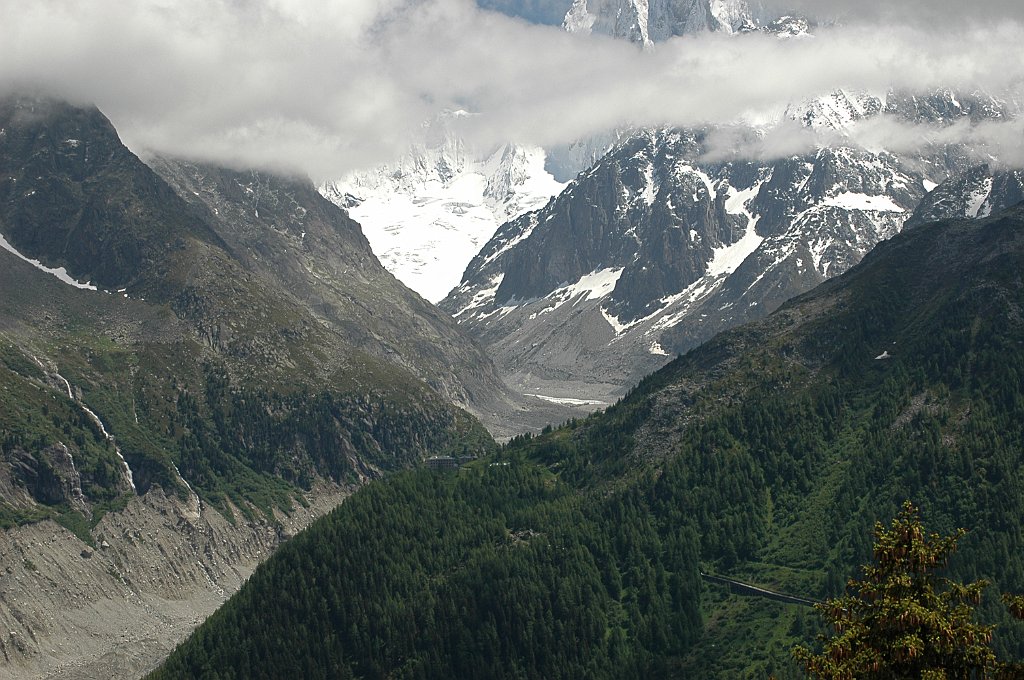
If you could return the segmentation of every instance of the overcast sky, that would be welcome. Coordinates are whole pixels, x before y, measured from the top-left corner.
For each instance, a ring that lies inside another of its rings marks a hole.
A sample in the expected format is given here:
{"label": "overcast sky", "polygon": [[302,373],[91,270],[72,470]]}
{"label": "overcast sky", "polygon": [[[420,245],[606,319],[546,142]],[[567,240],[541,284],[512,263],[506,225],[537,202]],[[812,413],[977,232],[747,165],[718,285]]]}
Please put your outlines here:
{"label": "overcast sky", "polygon": [[[566,34],[556,27],[536,25],[478,8],[472,0],[108,0],[0,0],[0,90],[30,87],[97,105],[113,120],[131,147],[237,164],[298,169],[320,180],[400,156],[428,119],[447,109],[468,109],[475,115],[460,119],[463,134],[481,147],[509,140],[546,145],[560,143],[621,125],[697,125],[785,108],[786,104],[839,88],[884,93],[889,87],[925,90],[944,86],[1020,96],[1024,89],[1024,2],[991,0],[969,3],[934,0],[768,0],[772,13],[795,9],[841,18],[841,24],[820,28],[814,39],[780,40],[758,34],[733,38],[715,35],[676,39],[647,50],[609,39]],[[1020,125],[954,130],[1024,163]],[[903,143],[921,137],[920,129],[863,127],[869,139]],[[798,135],[785,135],[773,152],[809,142]]]}

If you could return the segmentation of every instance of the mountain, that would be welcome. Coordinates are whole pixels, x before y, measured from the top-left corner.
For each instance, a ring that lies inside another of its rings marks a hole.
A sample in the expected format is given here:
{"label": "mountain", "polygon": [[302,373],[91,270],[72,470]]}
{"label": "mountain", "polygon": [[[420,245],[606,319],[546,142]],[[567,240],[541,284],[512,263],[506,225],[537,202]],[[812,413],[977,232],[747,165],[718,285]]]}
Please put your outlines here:
{"label": "mountain", "polygon": [[[322,183],[320,192],[362,224],[375,252],[390,272],[430,301],[439,302],[459,283],[459,274],[504,222],[544,206],[570,180],[606,153],[626,132],[617,130],[547,149],[524,147],[511,142],[494,149],[471,149],[457,133],[457,120],[472,113],[453,110],[424,125],[421,139],[400,160]],[[602,33],[643,43],[709,31],[731,32],[753,28],[751,11],[743,0],[670,0],[651,3],[628,0],[577,0],[566,12],[558,2],[480,1],[478,6],[541,23],[561,23],[569,32]],[[794,25],[780,23],[777,32],[793,31],[800,20]]]}
{"label": "mountain", "polygon": [[815,25],[807,18],[795,15],[774,16],[767,13],[760,3],[749,3],[743,0],[574,0],[562,23],[563,29],[575,33],[607,35],[643,45],[666,41],[674,37],[712,33],[734,34],[761,31],[783,39],[810,35]]}
{"label": "mountain", "polygon": [[610,0],[575,0],[565,17],[563,25],[568,32],[602,34],[643,44],[663,41],[675,36],[692,35],[707,31],[729,33],[756,29],[756,23],[746,0]]}
{"label": "mountain", "polygon": [[122,144],[105,118],[96,109],[82,109],[51,102],[31,102],[7,98],[0,105],[0,126],[4,157],[4,203],[0,207],[6,239],[28,255],[66,266],[75,276],[107,289],[157,290],[147,286],[158,259],[180,239],[219,247],[223,245],[210,228],[164,183]]}
{"label": "mountain", "polygon": [[904,225],[909,228],[944,218],[984,218],[1024,201],[1024,173],[1020,170],[994,169],[986,164],[981,164],[949,177],[928,193]]}
{"label": "mountain", "polygon": [[308,180],[288,179],[257,171],[241,172],[203,166],[179,160],[158,158],[150,161],[154,168],[178,193],[211,216],[219,234],[245,266],[275,288],[288,292],[289,304],[302,309],[324,327],[337,329],[351,349],[407,370],[455,404],[490,418],[496,409],[512,408],[489,359],[456,328],[448,317],[401,284],[379,264],[358,224],[319,194]]}
{"label": "mountain", "polygon": [[414,145],[409,154],[396,162],[322,184],[319,192],[361,222],[379,260],[399,279],[432,302],[440,301],[458,282],[459,273],[502,222],[542,206],[564,186],[545,169],[545,151],[511,144],[488,150],[469,149],[451,126],[461,113],[442,118],[424,131],[426,141]]}
{"label": "mountain", "polygon": [[[929,223],[880,243],[857,266],[787,303],[769,317],[720,334],[647,378],[612,408],[539,435],[517,437],[500,452],[452,474],[422,469],[366,488],[267,562],[232,600],[175,652],[153,678],[194,676],[202,672],[233,679],[254,672],[311,677],[803,677],[788,651],[797,642],[808,643],[819,628],[805,603],[838,593],[857,566],[870,558],[873,522],[890,518],[908,497],[921,507],[927,527],[941,533],[968,528],[949,572],[954,579],[990,578],[995,593],[1024,588],[1021,536],[1024,343],[1023,315],[1024,206],[987,218]],[[980,606],[982,619],[999,624],[994,644],[1003,657],[1021,658],[1024,635],[991,593]],[[739,594],[697,574],[726,576],[803,599],[804,604]],[[371,552],[338,549],[372,544]]]}
{"label": "mountain", "polygon": [[[72,663],[82,673],[138,672],[244,580],[244,575],[276,545],[361,482],[440,453],[479,453],[494,445],[488,433],[465,408],[514,425],[518,402],[510,398],[488,358],[451,320],[383,270],[356,222],[318,194],[308,180],[259,171],[242,172],[166,158],[140,159],[122,145],[111,123],[96,109],[25,96],[0,102],[0,520],[9,549],[0,549],[4,665],[32,678]],[[153,562],[168,559],[166,574],[150,577]],[[132,523],[154,529],[146,538],[135,535]],[[149,635],[170,620],[174,632]],[[133,643],[149,634],[143,653]]]}
{"label": "mountain", "polygon": [[[716,129],[641,131],[612,150],[543,209],[504,224],[466,270],[461,284],[440,304],[487,347],[510,383],[525,393],[609,403],[643,375],[723,330],[770,313],[786,300],[854,266],[874,245],[898,232],[931,188],[969,165],[963,148],[924,149],[918,154],[895,154],[835,145],[777,161],[713,160]],[[783,117],[809,127],[841,131],[853,121],[878,115],[926,123],[937,110],[958,118],[986,110],[1009,116],[990,101],[966,98],[953,109],[953,94],[944,91],[923,99],[890,92],[884,99],[840,91],[789,109]]]}

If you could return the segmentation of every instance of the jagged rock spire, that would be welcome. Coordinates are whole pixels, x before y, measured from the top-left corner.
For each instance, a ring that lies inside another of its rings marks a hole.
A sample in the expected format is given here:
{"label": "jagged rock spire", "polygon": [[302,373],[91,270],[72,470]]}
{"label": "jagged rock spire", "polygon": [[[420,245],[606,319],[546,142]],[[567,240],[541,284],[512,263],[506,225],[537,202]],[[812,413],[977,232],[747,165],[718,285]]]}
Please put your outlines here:
{"label": "jagged rock spire", "polygon": [[754,25],[753,14],[746,0],[575,0],[563,23],[564,28],[571,32],[598,33],[645,44],[666,40],[674,36],[698,34],[707,31],[732,33]]}

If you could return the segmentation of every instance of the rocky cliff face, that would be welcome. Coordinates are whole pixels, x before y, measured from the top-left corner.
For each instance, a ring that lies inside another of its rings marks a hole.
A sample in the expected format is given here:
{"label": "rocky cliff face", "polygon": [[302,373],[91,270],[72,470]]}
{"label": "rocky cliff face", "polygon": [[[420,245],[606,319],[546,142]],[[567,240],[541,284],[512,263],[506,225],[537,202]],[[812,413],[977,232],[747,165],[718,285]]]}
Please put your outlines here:
{"label": "rocky cliff face", "polygon": [[[489,414],[507,405],[504,389],[484,354],[444,315],[403,286],[379,264],[358,224],[318,194],[308,181],[255,171],[237,172],[168,159],[149,159],[159,175],[122,145],[110,123],[98,112],[48,100],[6,99],[0,107],[0,156],[7,171],[0,180],[0,233],[7,248],[48,268],[64,267],[70,281],[81,281],[108,292],[170,304],[178,317],[190,321],[203,343],[222,353],[248,358],[250,373],[267,372],[286,364],[307,363],[306,348],[310,342],[334,356],[318,368],[330,373],[330,362],[364,353],[424,381],[455,404]],[[508,193],[517,176],[495,174],[494,191]],[[275,345],[281,326],[287,327],[291,343]]]}
{"label": "rocky cliff face", "polygon": [[949,177],[926,195],[906,223],[907,229],[941,219],[952,218],[983,218],[995,214],[1024,201],[1024,174],[1021,170],[995,169],[986,164],[981,164]]}
{"label": "rocky cliff face", "polygon": [[[467,270],[462,282],[441,305],[493,350],[500,367],[522,391],[554,397],[609,401],[642,375],[727,328],[767,314],[789,298],[849,269],[880,241],[895,235],[918,206],[941,200],[939,188],[922,203],[927,192],[968,165],[965,150],[947,147],[900,155],[843,146],[770,162],[709,162],[706,132],[666,130],[640,133],[617,146],[546,207],[503,225]],[[853,121],[879,116],[920,123],[1009,114],[989,97],[958,97],[947,91],[920,98],[892,93],[883,98],[840,91],[790,108],[784,117],[812,128],[841,131]],[[985,174],[953,212],[982,214],[994,179]],[[1008,205],[1014,194],[1013,175],[997,180],[1006,199],[992,199],[991,204]]]}
{"label": "rocky cliff face", "polygon": [[562,25],[569,32],[602,34],[643,44],[663,41],[675,36],[691,35],[707,31],[731,33],[755,27],[753,15],[745,0],[575,0]]}
{"label": "rocky cliff face", "polygon": [[121,143],[115,130],[97,109],[76,107],[50,100],[30,98],[6,98],[0,102],[0,160],[4,170],[0,180],[0,223],[3,235],[24,254],[56,267],[62,265],[78,279],[112,290],[141,286],[172,250],[180,249],[187,238],[220,245],[208,225],[144,164]]}
{"label": "rocky cliff face", "polygon": [[389,364],[400,366],[458,405],[490,417],[496,410],[510,408],[505,390],[488,357],[458,329],[451,319],[401,284],[379,264],[358,224],[318,193],[310,182],[257,171],[238,172],[171,159],[150,159],[155,170],[198,210],[206,212],[216,233],[259,279],[275,290],[286,291],[289,304],[301,309],[325,328],[336,329],[347,345]]}

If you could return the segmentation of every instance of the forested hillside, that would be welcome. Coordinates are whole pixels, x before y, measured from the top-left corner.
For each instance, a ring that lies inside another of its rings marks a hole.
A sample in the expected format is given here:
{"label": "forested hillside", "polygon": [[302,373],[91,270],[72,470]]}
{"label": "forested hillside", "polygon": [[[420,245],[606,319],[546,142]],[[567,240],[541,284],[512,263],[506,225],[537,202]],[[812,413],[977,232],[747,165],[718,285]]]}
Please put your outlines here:
{"label": "forested hillside", "polygon": [[447,478],[426,469],[367,488],[261,568],[242,592],[177,651],[155,677],[272,677],[279,675],[391,677],[743,677],[800,677],[788,649],[813,638],[815,616],[805,607],[727,595],[715,585],[696,586],[698,568],[815,599],[836,594],[870,554],[872,524],[892,517],[906,498],[919,505],[928,527],[947,533],[960,526],[969,529],[950,568],[957,577],[994,581],[979,612],[999,627],[994,645],[1002,656],[1024,657],[1024,631],[996,600],[998,591],[1023,591],[1024,445],[1024,280],[1024,207],[981,221],[948,221],[924,226],[885,242],[849,273],[786,305],[766,320],[723,334],[644,380],[628,397],[606,411],[535,437],[519,437],[498,454]]}
{"label": "forested hillside", "polygon": [[382,677],[537,678],[636,677],[649,673],[665,674],[667,661],[689,647],[699,631],[696,537],[687,528],[663,533],[658,523],[638,520],[648,514],[641,498],[626,495],[600,499],[581,496],[541,467],[512,454],[465,468],[456,475],[425,471],[402,474],[366,488],[319,525],[282,548],[270,568],[257,571],[244,591],[216,614],[155,677],[281,678]]}

